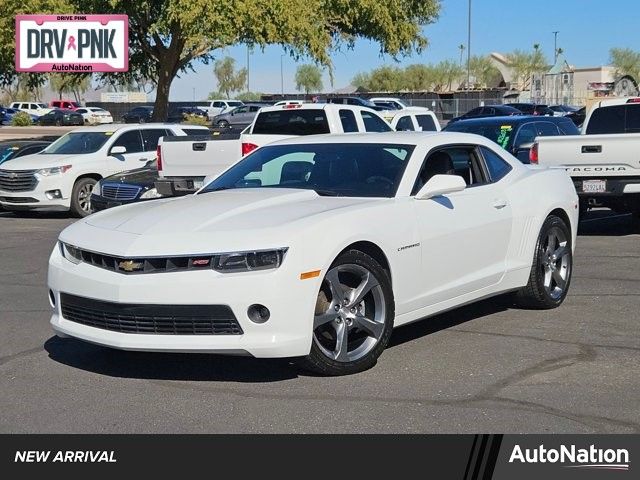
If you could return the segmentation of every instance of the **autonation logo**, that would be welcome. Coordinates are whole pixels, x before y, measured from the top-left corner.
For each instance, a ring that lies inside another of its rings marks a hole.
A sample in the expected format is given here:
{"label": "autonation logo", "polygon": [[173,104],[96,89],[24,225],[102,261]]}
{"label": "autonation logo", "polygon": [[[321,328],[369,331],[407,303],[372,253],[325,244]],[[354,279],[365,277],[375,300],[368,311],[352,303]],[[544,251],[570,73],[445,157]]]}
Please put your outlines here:
{"label": "autonation logo", "polygon": [[606,449],[598,448],[594,445],[590,445],[589,448],[578,448],[574,445],[567,446],[562,444],[559,448],[547,448],[542,444],[535,448],[526,448],[523,450],[520,445],[515,444],[508,463],[526,463],[530,464],[543,463],[561,463],[563,467],[572,468],[599,469],[608,470],[629,470],[630,466],[629,453],[627,449]]}

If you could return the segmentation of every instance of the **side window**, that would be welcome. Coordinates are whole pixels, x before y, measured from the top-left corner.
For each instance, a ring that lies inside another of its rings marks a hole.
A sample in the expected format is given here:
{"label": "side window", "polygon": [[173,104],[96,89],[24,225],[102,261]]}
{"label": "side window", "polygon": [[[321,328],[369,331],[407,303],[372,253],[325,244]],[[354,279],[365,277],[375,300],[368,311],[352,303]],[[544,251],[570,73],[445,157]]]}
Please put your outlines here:
{"label": "side window", "polygon": [[398,121],[396,125],[396,130],[399,131],[415,131],[414,126],[412,120],[410,116],[402,116]]}
{"label": "side window", "polygon": [[131,130],[120,135],[115,141],[112,146],[124,146],[126,149],[126,153],[135,153],[143,151],[143,147],[141,135],[139,130]]}
{"label": "side window", "polygon": [[537,136],[558,136],[560,133],[557,127],[553,124],[549,122],[536,122],[537,132]]}
{"label": "side window", "polygon": [[235,114],[237,114],[246,113],[248,109],[246,108],[248,107],[242,106],[244,107],[239,107],[232,112]]}
{"label": "side window", "polygon": [[416,118],[418,124],[422,129],[422,131],[437,131],[437,127],[432,116],[430,115],[417,115]]}
{"label": "side window", "polygon": [[224,106],[222,102],[218,101],[214,102],[213,103],[213,107],[216,108],[220,108]]}
{"label": "side window", "polygon": [[173,133],[164,129],[141,129],[144,151],[155,151],[158,145],[160,138],[164,136],[169,136]]}
{"label": "side window", "polygon": [[586,134],[606,134],[625,133],[625,109],[626,105],[614,105],[616,106],[603,107],[595,109],[592,114],[587,125]]}
{"label": "side window", "polygon": [[626,114],[626,133],[640,133],[640,104],[636,103],[632,104],[628,104]]}
{"label": "side window", "polygon": [[481,151],[484,158],[487,169],[489,173],[490,179],[493,182],[497,182],[512,170],[511,165],[494,152],[486,147],[481,147]]}
{"label": "side window", "polygon": [[83,109],[78,109],[77,108],[76,113],[78,113],[82,114],[87,113],[87,110]]}
{"label": "side window", "polygon": [[24,103],[22,104],[21,104],[20,108],[23,109],[29,109],[29,104],[25,103]]}
{"label": "side window", "polygon": [[253,112],[257,112],[262,107],[258,106],[250,106],[250,110],[248,111]]}
{"label": "side window", "polygon": [[366,132],[384,132],[391,131],[391,127],[386,122],[376,115],[370,112],[364,111],[360,111],[363,120]]}
{"label": "side window", "polygon": [[467,113],[467,116],[476,116],[480,114],[482,112],[483,108],[482,107],[478,107],[471,110]]}
{"label": "side window", "polygon": [[353,111],[349,110],[344,110],[339,110],[339,114],[343,130],[343,132],[347,133],[352,132],[358,132],[358,128],[356,119]]}
{"label": "side window", "polygon": [[37,110],[39,108],[37,104],[30,104],[30,108],[34,110]]}
{"label": "side window", "polygon": [[533,123],[529,123],[521,126],[517,133],[514,143],[514,147],[517,148],[524,144],[532,143],[537,135],[537,131]]}
{"label": "side window", "polygon": [[412,195],[414,195],[435,175],[441,174],[448,175],[456,175],[461,176],[469,187],[488,183],[488,179],[485,173],[477,150],[475,146],[461,146],[441,149],[434,152],[429,153],[419,173],[412,190]]}
{"label": "side window", "polygon": [[285,154],[270,161],[262,165],[262,169],[250,173],[244,177],[239,186],[254,186],[258,187],[263,186],[272,186],[282,184],[305,184],[308,180],[314,164],[314,158],[315,154],[311,152],[296,152]]}
{"label": "side window", "polygon": [[485,107],[482,113],[485,115],[495,115],[495,108],[491,107]]}

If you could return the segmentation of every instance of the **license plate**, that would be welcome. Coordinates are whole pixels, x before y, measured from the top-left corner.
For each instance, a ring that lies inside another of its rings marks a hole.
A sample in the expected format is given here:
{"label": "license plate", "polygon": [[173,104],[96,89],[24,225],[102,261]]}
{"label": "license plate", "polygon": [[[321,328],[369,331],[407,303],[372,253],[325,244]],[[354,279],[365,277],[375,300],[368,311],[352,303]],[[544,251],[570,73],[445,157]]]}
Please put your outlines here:
{"label": "license plate", "polygon": [[204,181],[202,180],[194,180],[193,184],[195,189],[199,189],[203,187]]}
{"label": "license plate", "polygon": [[582,191],[585,193],[606,193],[606,180],[584,180],[582,186]]}

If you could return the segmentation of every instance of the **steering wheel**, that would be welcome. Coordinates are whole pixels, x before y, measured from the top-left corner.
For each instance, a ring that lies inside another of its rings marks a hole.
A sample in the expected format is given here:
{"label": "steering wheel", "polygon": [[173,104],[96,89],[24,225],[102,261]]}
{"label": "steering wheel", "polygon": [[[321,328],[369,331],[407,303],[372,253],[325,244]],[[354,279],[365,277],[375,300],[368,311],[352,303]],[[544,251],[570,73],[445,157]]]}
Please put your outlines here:
{"label": "steering wheel", "polygon": [[376,175],[374,176],[369,177],[366,179],[366,183],[369,184],[380,182],[387,184],[389,187],[393,187],[394,183],[394,182],[389,179],[388,178],[383,176]]}

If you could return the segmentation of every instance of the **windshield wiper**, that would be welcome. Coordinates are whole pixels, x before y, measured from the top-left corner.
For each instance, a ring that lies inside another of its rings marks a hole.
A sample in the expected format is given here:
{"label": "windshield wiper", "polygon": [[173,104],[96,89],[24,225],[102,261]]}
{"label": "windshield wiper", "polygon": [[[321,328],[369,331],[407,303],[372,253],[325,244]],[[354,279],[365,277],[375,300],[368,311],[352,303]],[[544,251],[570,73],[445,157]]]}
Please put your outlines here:
{"label": "windshield wiper", "polygon": [[317,189],[313,189],[318,195],[323,196],[339,196],[341,195],[337,192],[333,190],[323,189],[319,189],[315,188]]}

